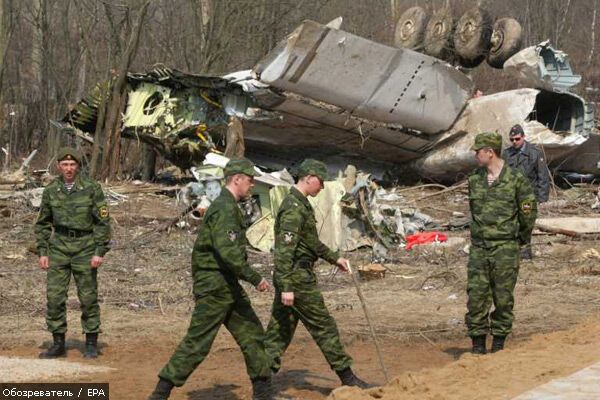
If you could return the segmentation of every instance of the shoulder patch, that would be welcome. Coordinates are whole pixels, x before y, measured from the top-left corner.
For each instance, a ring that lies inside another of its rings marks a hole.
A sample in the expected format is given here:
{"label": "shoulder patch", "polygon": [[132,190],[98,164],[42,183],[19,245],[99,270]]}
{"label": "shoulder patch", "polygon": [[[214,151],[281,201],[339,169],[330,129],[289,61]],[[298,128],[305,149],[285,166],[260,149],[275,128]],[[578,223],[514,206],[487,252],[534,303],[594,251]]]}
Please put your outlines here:
{"label": "shoulder patch", "polygon": [[104,205],[99,208],[99,214],[100,218],[105,219],[109,217],[109,211],[107,206],[105,205]]}
{"label": "shoulder patch", "polygon": [[528,215],[529,214],[532,212],[533,206],[533,202],[530,200],[526,200],[522,202],[521,203],[521,209],[523,213]]}
{"label": "shoulder patch", "polygon": [[295,234],[292,232],[285,232],[283,236],[283,240],[286,245],[290,245],[293,242]]}
{"label": "shoulder patch", "polygon": [[228,237],[231,242],[235,242],[237,240],[238,236],[238,232],[233,230],[229,230],[227,233]]}

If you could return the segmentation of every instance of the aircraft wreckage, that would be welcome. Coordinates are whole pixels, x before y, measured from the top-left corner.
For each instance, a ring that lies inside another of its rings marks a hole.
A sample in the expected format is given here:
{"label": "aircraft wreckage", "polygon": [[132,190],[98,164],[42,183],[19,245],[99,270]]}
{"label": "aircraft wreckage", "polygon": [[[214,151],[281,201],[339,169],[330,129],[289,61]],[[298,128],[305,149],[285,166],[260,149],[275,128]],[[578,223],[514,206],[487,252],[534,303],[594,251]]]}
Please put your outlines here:
{"label": "aircraft wreckage", "polygon": [[[276,169],[291,166],[308,156],[326,161],[336,170],[350,164],[377,174],[387,171],[398,177],[406,176],[443,181],[456,181],[475,166],[471,146],[475,135],[482,131],[497,131],[505,136],[513,124],[522,123],[529,140],[541,146],[552,166],[560,170],[587,173],[599,173],[600,138],[594,127],[594,113],[591,105],[569,90],[582,79],[572,72],[567,54],[552,48],[547,41],[519,51],[513,46],[512,56],[504,62],[497,57],[492,61],[523,82],[525,88],[479,96],[470,77],[444,60],[407,48],[390,47],[340,30],[341,18],[327,25],[307,20],[263,58],[252,70],[236,72],[222,77],[194,75],[165,68],[128,75],[129,92],[122,125],[122,136],[146,142],[172,163],[185,169],[201,163],[208,153],[224,151],[227,146],[245,146],[245,155],[265,167]],[[95,128],[101,88],[100,84],[59,123],[61,127],[90,141]]]}

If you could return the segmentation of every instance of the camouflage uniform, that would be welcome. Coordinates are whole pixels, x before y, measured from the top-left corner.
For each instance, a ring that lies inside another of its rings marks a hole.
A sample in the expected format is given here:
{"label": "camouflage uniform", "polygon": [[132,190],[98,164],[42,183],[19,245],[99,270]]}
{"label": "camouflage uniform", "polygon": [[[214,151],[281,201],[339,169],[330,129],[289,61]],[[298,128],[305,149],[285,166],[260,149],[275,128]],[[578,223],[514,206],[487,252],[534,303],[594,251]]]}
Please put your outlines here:
{"label": "camouflage uniform", "polygon": [[[260,321],[251,306],[250,300],[237,280],[241,279],[257,286],[263,278],[249,266],[245,248],[247,242],[242,214],[232,193],[224,187],[220,195],[210,206],[206,212],[193,249],[192,260],[193,291],[195,298],[195,307],[187,334],[175,351],[168,363],[158,374],[161,379],[169,381],[176,386],[182,386],[188,377],[206,357],[221,325],[225,325],[240,347],[244,356],[248,375],[253,379],[271,377],[269,361],[264,348],[264,331]],[[255,176],[254,169],[242,170],[246,175]],[[226,169],[224,175],[234,174]]]}
{"label": "camouflage uniform", "polygon": [[[514,317],[513,313],[514,299],[513,292],[516,284],[519,267],[519,244],[527,243],[530,239],[537,212],[536,200],[531,186],[522,173],[505,164],[497,180],[489,187],[487,180],[487,168],[479,168],[468,177],[470,210],[472,215],[471,230],[471,246],[468,264],[468,282],[467,287],[468,299],[466,321],[469,336],[474,337],[485,335],[490,331],[495,336],[504,337],[511,332]],[[489,310],[493,302],[495,309],[489,316]]]}
{"label": "camouflage uniform", "polygon": [[[326,308],[323,297],[317,286],[316,276],[313,267],[319,257],[335,265],[339,256],[320,241],[318,236],[314,211],[307,199],[300,191],[293,187],[282,203],[276,217],[274,259],[275,264],[274,281],[276,292],[270,321],[267,329],[265,345],[267,352],[273,361],[272,369],[277,372],[281,366],[281,357],[292,340],[298,321],[302,322],[318,345],[332,369],[336,371],[342,371],[351,366],[352,360],[343,349],[335,321]],[[294,292],[294,306],[285,306],[281,300],[281,292]],[[323,173],[317,170],[310,174],[325,180]]]}
{"label": "camouflage uniform", "polygon": [[91,256],[104,256],[109,249],[110,231],[109,213],[102,189],[98,183],[79,173],[71,190],[67,190],[61,176],[44,188],[39,216],[35,225],[36,245],[39,256],[48,256],[50,265],[47,274],[47,314],[46,318],[48,330],[53,333],[63,333],[67,331],[66,304],[71,273],[74,276],[82,312],[81,319],[82,328],[85,333],[100,333],[100,311],[97,299],[97,269],[91,267]]}

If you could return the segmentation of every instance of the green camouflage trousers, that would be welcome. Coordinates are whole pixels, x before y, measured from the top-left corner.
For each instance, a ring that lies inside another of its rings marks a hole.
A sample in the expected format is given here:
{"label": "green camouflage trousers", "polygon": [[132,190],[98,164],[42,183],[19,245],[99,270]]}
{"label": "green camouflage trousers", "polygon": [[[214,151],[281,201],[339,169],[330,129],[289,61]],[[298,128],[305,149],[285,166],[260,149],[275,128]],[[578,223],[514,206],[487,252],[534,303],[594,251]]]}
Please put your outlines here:
{"label": "green camouflage trousers", "polygon": [[[511,331],[514,318],[513,310],[514,304],[514,290],[517,279],[519,267],[519,245],[515,242],[507,242],[490,249],[472,246],[470,250],[469,259],[467,270],[468,276],[467,290],[468,298],[467,307],[468,311],[465,318],[469,336],[473,337],[487,334],[491,331],[492,335],[499,336],[507,336]],[[493,312],[489,313],[492,303],[495,308]]]}
{"label": "green camouflage trousers", "polygon": [[97,269],[91,268],[90,262],[94,251],[94,245],[84,247],[87,243],[87,238],[72,238],[69,243],[65,243],[68,239],[55,235],[50,244],[49,258],[50,266],[47,272],[47,310],[46,319],[48,330],[53,333],[63,333],[67,331],[66,304],[71,274],[74,276],[81,309],[81,324],[84,333],[100,333],[100,308],[98,303],[97,276]]}
{"label": "green camouflage trousers", "polygon": [[246,294],[241,287],[232,291],[225,289],[204,294],[198,296],[187,333],[164,368],[159,372],[159,377],[169,380],[176,386],[182,386],[189,376],[202,361],[206,358],[221,325],[225,325],[236,341],[244,356],[247,372],[251,379],[271,376],[270,365],[264,346],[264,331],[260,321],[256,315]]}
{"label": "green camouflage trousers", "polygon": [[275,372],[281,368],[281,357],[290,344],[299,320],[303,323],[321,350],[331,368],[336,372],[352,366],[352,359],[345,351],[341,342],[339,332],[335,321],[327,309],[322,295],[317,287],[316,276],[312,270],[300,269],[294,275],[304,275],[304,279],[295,279],[294,288],[294,303],[291,307],[283,305],[281,301],[281,292],[275,279],[276,292],[272,310],[272,315],[266,333],[265,348],[272,361],[271,369]]}

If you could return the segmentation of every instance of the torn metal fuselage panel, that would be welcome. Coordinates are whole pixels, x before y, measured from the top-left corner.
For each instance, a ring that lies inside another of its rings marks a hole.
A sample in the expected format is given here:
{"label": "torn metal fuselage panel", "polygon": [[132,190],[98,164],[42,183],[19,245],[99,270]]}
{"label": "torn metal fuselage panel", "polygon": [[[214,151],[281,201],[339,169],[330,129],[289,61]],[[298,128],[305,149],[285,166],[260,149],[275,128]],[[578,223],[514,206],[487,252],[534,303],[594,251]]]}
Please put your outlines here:
{"label": "torn metal fuselage panel", "polygon": [[527,140],[541,147],[550,163],[558,164],[567,156],[590,138],[590,133],[583,130],[577,133],[566,131],[554,131],[546,125],[546,121],[537,119],[536,109],[545,105],[540,105],[540,101],[546,101],[545,97],[539,97],[543,92],[537,89],[517,89],[471,99],[468,103],[467,108],[453,127],[447,132],[441,135],[432,150],[405,168],[409,170],[416,171],[421,175],[437,180],[458,180],[465,177],[466,173],[477,166],[471,148],[474,141],[475,133],[489,131],[498,132],[503,136],[504,146],[509,146],[508,133],[511,127],[516,124],[522,124]]}
{"label": "torn metal fuselage panel", "polygon": [[503,68],[505,72],[519,79],[524,85],[549,91],[564,92],[581,82],[581,76],[574,73],[570,65],[569,59],[567,54],[559,50],[554,49],[547,40],[534,46],[531,46],[520,51],[506,61]]}
{"label": "torn metal fuselage panel", "polygon": [[435,134],[449,129],[463,109],[467,100],[472,96],[474,85],[466,75],[440,60],[411,50],[394,48],[336,29],[311,21],[306,21],[262,59],[254,69],[257,79],[271,87],[342,108],[354,116],[382,123],[394,124],[429,134]]}
{"label": "torn metal fuselage panel", "polygon": [[[127,77],[127,100],[121,128],[123,138],[134,138],[149,144],[171,162],[184,169],[200,164],[208,152],[217,150],[216,142],[222,140],[230,115],[244,114],[247,108],[252,102],[251,96],[244,92],[242,87],[224,78],[189,74],[166,68],[158,68],[146,73],[129,73]],[[89,134],[94,134],[98,116],[98,109],[102,103],[101,88],[100,84],[60,121]],[[106,97],[110,92],[110,85],[104,85]]]}

